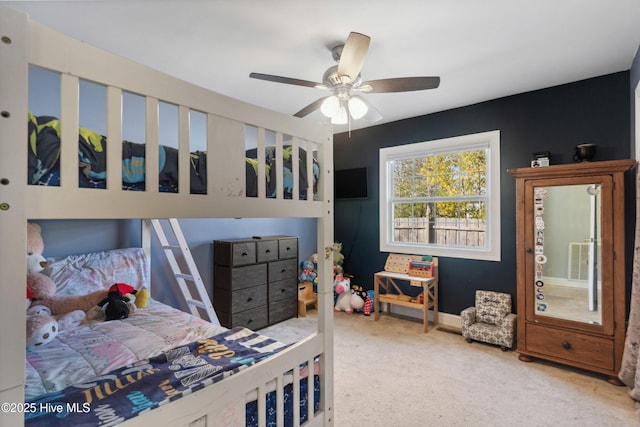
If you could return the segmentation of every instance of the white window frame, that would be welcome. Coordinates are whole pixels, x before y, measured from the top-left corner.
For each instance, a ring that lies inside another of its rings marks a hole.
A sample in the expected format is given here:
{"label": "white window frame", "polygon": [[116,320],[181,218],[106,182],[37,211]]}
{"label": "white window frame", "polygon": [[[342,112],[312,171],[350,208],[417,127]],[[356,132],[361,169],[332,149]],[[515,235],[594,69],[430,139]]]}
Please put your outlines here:
{"label": "white window frame", "polygon": [[[500,204],[500,130],[486,132],[384,148],[380,149],[379,175],[380,179],[380,252],[416,254],[446,257],[496,261],[501,261]],[[418,157],[455,151],[469,151],[476,149],[488,149],[487,162],[487,218],[485,240],[485,247],[481,248],[437,245],[420,243],[393,242],[393,216],[391,198],[393,187],[393,175],[390,165],[391,161]]]}

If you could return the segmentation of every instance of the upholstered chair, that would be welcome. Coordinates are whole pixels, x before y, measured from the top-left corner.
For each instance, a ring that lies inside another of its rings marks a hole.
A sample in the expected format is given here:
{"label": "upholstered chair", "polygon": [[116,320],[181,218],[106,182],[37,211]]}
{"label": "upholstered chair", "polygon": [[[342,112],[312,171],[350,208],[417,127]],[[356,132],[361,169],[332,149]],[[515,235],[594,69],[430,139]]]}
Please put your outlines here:
{"label": "upholstered chair", "polygon": [[475,306],[467,308],[461,312],[462,328],[462,334],[470,344],[474,340],[488,343],[500,346],[503,351],[512,348],[515,342],[516,328],[516,315],[511,312],[511,294],[490,291],[476,290]]}

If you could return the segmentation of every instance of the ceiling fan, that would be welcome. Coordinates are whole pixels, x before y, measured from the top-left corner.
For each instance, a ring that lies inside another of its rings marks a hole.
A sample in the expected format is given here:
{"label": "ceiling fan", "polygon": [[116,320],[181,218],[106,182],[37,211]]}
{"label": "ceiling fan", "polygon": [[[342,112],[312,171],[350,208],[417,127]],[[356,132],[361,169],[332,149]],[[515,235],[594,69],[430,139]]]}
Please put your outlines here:
{"label": "ceiling fan", "polygon": [[343,124],[350,123],[351,119],[356,120],[362,118],[373,123],[383,118],[378,111],[361,96],[355,93],[383,93],[416,91],[437,88],[440,82],[440,77],[407,77],[362,81],[361,72],[370,43],[370,37],[356,32],[350,32],[346,42],[332,48],[332,55],[337,64],[327,69],[323,76],[322,83],[280,76],[252,72],[249,76],[256,79],[328,90],[333,93],[313,102],[293,115],[297,117],[304,117],[311,113],[319,108],[324,115],[331,118],[332,124]]}

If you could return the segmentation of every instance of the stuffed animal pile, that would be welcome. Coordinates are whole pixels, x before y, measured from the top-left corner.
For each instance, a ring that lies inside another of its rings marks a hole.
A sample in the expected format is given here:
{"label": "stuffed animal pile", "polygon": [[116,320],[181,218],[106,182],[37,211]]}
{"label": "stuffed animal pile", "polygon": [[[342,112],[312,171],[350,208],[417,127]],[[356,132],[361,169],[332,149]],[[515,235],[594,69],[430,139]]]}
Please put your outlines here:
{"label": "stuffed animal pile", "polygon": [[[93,307],[97,306],[107,299],[110,291],[106,289],[92,292],[88,294],[75,296],[56,295],[56,285],[50,277],[40,272],[46,267],[46,260],[42,255],[44,248],[44,244],[41,233],[41,227],[35,223],[27,223],[27,258],[26,303],[27,315],[26,328],[27,348],[32,349],[49,343],[62,331],[76,326],[85,320],[85,313]],[[148,291],[144,290],[140,303],[145,305],[148,298]]]}
{"label": "stuffed animal pile", "polygon": [[93,301],[91,296],[76,298],[55,296],[56,286],[49,277],[41,273],[42,269],[48,264],[42,255],[44,248],[40,225],[33,223],[27,223],[27,298],[26,302],[27,314],[26,328],[27,348],[35,348],[51,342],[57,335],[62,330],[76,326],[85,318],[83,307],[90,308]]}

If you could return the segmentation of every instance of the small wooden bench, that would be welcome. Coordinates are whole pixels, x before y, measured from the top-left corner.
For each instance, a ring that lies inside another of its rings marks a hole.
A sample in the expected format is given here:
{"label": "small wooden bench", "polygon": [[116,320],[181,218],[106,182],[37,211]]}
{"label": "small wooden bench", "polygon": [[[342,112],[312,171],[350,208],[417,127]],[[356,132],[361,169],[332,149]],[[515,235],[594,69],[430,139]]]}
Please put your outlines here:
{"label": "small wooden bench", "polygon": [[313,305],[317,310],[317,295],[313,291],[313,284],[310,282],[301,282],[298,286],[298,317],[306,317],[307,307],[309,305]]}

